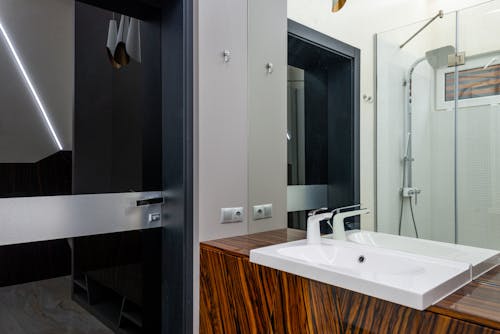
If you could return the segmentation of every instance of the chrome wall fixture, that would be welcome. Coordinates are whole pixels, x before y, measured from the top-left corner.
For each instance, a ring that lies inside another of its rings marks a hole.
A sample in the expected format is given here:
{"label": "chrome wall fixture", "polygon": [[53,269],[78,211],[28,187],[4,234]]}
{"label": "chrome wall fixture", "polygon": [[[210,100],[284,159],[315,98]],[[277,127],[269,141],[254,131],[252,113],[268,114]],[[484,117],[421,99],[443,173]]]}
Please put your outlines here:
{"label": "chrome wall fixture", "polygon": [[402,44],[401,43],[400,48],[402,48],[406,45],[421,32],[426,28],[433,22],[438,18],[443,18],[444,16],[443,10],[441,10],[433,17],[423,26],[416,32],[407,40]]}
{"label": "chrome wall fixture", "polygon": [[363,101],[369,103],[373,103],[373,97],[371,96],[369,96],[365,94],[363,94],[362,99],[363,97]]}
{"label": "chrome wall fixture", "polygon": [[227,50],[227,49],[223,51],[222,56],[223,54],[224,63],[228,63],[231,59],[231,54],[230,50]]}
{"label": "chrome wall fixture", "polygon": [[274,66],[273,63],[270,62],[266,64],[267,75],[268,74],[272,74],[274,70]]}

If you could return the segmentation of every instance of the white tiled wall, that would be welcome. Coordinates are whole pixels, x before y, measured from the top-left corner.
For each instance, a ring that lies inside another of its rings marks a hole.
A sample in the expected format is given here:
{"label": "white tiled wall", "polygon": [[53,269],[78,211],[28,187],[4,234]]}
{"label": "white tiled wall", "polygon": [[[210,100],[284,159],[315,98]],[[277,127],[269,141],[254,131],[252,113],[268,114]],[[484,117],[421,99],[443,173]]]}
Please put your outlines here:
{"label": "white tiled wall", "polygon": [[[425,61],[418,66],[414,76],[413,110],[414,132],[414,185],[422,190],[415,212],[418,229],[421,237],[454,243],[455,237],[455,114],[452,105],[447,109],[436,108],[436,77],[431,67]],[[500,249],[500,160],[500,108],[498,104],[478,105],[471,107],[460,106],[465,102],[460,101],[457,116],[457,212],[458,222],[457,227],[458,243],[496,249]],[[378,83],[377,122],[378,187],[377,191],[378,211],[378,227],[381,232],[396,233],[399,220],[400,200],[399,191],[401,187],[402,169],[401,159],[404,154],[403,118],[405,99],[401,83],[411,63],[424,55],[426,50],[446,45],[455,45],[454,15],[449,17],[447,26],[440,21],[429,31],[423,32],[409,49],[399,50],[398,44],[409,27],[379,35],[377,49]],[[499,46],[488,35],[478,38],[479,32],[492,28],[489,22],[495,18],[488,16],[494,8],[500,8],[500,0],[496,5],[490,2],[485,9],[475,8],[460,14],[468,23],[460,23],[459,51],[465,51],[469,57],[487,52],[498,51]],[[407,206],[403,221],[403,234],[414,235]],[[483,43],[477,43],[483,38]]]}

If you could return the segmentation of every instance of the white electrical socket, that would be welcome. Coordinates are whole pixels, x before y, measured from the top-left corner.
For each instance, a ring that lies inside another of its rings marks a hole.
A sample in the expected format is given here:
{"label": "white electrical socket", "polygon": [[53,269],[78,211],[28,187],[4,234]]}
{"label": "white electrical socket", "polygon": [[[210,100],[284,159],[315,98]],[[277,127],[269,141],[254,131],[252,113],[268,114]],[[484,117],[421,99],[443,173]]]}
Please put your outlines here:
{"label": "white electrical socket", "polygon": [[265,212],[264,211],[264,207],[263,205],[259,205],[257,206],[253,206],[253,219],[255,220],[264,219]]}
{"label": "white electrical socket", "polygon": [[244,218],[244,208],[242,207],[236,207],[234,208],[221,208],[221,217],[220,222],[224,224],[227,223],[234,223],[243,222]]}
{"label": "white electrical socket", "polygon": [[264,205],[259,205],[253,206],[253,219],[256,220],[271,218],[272,218],[272,204],[262,204]]}

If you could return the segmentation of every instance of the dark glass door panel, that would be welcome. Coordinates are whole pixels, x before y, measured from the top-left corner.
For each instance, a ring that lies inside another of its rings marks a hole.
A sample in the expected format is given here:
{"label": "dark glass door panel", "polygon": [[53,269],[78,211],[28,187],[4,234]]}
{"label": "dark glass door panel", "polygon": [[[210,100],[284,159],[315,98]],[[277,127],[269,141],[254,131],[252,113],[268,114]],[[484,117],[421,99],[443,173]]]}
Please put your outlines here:
{"label": "dark glass door panel", "polygon": [[[151,11],[138,11],[139,15],[149,12],[148,18],[139,20],[81,2],[70,0],[17,1],[1,0],[0,5],[0,33],[0,56],[5,60],[0,66],[0,79],[3,88],[0,96],[0,197],[18,197],[151,191],[160,190],[162,185],[161,114],[161,46],[160,39],[161,19]],[[110,24],[116,23],[117,33],[122,19],[125,24],[124,33],[137,38],[124,39],[122,45],[127,62],[117,68],[108,55],[107,46]],[[132,49],[137,50],[131,57]],[[130,12],[130,3],[126,9]]]}
{"label": "dark glass door panel", "polygon": [[[0,84],[0,267],[0,312],[7,307],[12,317],[0,321],[0,332],[95,333],[159,333],[161,325],[161,255],[163,230],[161,220],[162,194],[162,143],[161,10],[155,0],[108,1],[94,0],[0,0]],[[121,20],[129,25],[123,38],[110,43],[109,28],[115,19],[118,34]]]}

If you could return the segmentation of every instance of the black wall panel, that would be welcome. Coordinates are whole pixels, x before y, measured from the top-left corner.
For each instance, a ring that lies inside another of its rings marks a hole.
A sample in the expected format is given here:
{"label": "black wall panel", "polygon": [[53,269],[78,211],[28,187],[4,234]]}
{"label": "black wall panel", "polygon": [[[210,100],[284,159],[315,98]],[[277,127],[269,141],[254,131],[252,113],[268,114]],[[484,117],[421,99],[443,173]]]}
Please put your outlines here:
{"label": "black wall panel", "polygon": [[[161,40],[159,19],[141,22],[142,63],[131,60],[129,64],[119,69],[112,68],[106,54],[105,43],[107,37],[109,20],[113,17],[112,12],[78,2],[75,9],[75,85],[74,144],[74,159],[73,190],[75,194],[160,190],[162,181],[161,118],[162,109],[161,90]],[[121,14],[116,14],[115,18],[119,20]]]}

